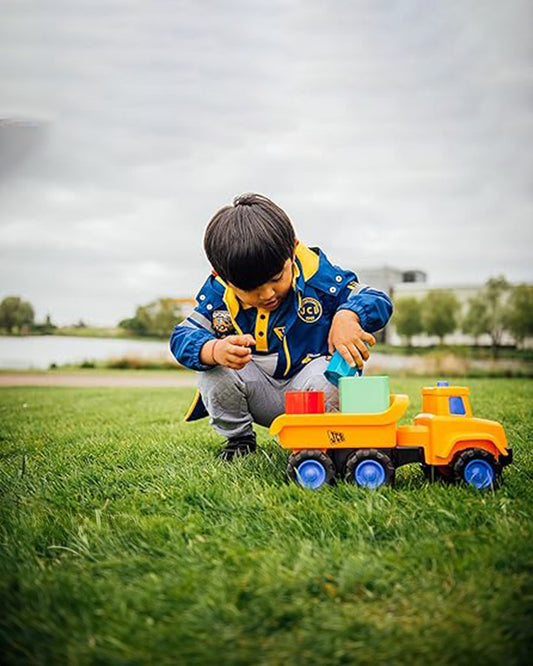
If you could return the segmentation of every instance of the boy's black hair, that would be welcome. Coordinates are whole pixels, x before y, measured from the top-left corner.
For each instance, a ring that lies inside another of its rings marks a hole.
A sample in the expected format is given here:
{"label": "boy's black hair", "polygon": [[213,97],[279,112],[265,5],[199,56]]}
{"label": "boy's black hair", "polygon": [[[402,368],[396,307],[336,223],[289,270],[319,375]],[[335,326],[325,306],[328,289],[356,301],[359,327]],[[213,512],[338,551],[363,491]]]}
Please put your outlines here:
{"label": "boy's black hair", "polygon": [[258,194],[248,193],[235,198],[232,205],[224,207],[215,214],[207,226],[204,238],[204,246],[207,257],[214,269],[222,279],[245,291],[250,291],[267,282],[281,272],[286,261],[294,255],[295,235],[294,229],[286,213],[268,198]]}

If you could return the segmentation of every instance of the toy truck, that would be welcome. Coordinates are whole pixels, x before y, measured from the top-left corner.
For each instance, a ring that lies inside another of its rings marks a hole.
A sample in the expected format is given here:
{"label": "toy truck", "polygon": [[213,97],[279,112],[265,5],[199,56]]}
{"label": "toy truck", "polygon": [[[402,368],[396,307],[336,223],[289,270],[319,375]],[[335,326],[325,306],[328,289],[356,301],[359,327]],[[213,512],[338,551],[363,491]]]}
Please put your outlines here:
{"label": "toy truck", "polygon": [[372,488],[394,483],[396,468],[409,463],[420,463],[427,477],[432,480],[439,478],[453,482],[463,482],[478,489],[493,488],[499,484],[503,467],[512,462],[512,449],[508,448],[504,429],[500,423],[473,417],[469,397],[469,389],[465,387],[451,387],[441,381],[438,386],[422,388],[423,412],[415,417],[413,425],[397,425],[410,403],[407,395],[391,395],[388,409],[379,413],[365,414],[338,413],[284,414],[274,420],[270,429],[271,435],[277,435],[282,447],[291,451],[287,471],[289,477],[303,487],[316,489],[340,477],[361,487]]}

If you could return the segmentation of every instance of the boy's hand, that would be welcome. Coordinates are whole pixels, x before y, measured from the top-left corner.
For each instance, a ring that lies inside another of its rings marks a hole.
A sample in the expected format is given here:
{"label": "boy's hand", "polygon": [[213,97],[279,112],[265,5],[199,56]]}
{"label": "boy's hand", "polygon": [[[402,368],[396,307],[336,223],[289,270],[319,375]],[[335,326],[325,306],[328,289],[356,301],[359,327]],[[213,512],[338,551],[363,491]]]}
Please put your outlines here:
{"label": "boy's hand", "polygon": [[365,342],[372,347],[375,343],[375,339],[373,335],[364,331],[360,325],[358,315],[349,310],[339,310],[333,318],[328,337],[328,348],[331,355],[336,349],[350,366],[362,368],[364,361],[368,360],[369,356],[369,352]]}
{"label": "boy's hand", "polygon": [[204,355],[204,349],[207,356],[203,361],[211,365],[221,365],[238,370],[243,368],[252,358],[250,346],[257,343],[251,334],[244,335],[232,335],[206,343],[202,349],[202,358]]}

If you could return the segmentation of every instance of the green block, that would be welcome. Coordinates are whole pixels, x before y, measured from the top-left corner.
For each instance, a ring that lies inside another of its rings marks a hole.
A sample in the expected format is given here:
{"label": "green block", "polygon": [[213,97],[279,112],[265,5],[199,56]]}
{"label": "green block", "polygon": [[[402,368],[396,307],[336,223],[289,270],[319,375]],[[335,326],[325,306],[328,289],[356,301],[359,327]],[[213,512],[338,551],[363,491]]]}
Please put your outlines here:
{"label": "green block", "polygon": [[388,376],[371,376],[367,377],[342,377],[339,381],[340,405],[340,411],[343,413],[356,413],[360,414],[367,413],[378,413],[387,410],[389,406],[390,393]]}

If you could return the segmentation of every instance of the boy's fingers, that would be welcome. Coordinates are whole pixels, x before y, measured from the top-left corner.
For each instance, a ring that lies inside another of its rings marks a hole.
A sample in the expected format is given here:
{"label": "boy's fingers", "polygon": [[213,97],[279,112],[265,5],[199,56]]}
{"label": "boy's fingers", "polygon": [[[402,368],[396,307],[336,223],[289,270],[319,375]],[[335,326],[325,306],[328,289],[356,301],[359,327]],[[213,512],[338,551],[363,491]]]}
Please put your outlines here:
{"label": "boy's fingers", "polygon": [[369,358],[370,354],[368,349],[366,345],[363,341],[356,341],[355,345],[360,354],[365,361]]}
{"label": "boy's fingers", "polygon": [[376,344],[376,340],[374,336],[371,334],[363,330],[363,335],[362,333],[361,338],[371,346],[373,346]]}
{"label": "boy's fingers", "polygon": [[228,349],[228,353],[234,356],[241,357],[251,356],[251,350],[249,347],[234,345],[236,344],[231,344]]}
{"label": "boy's fingers", "polygon": [[[347,345],[340,345],[337,349],[343,358],[352,368],[356,366],[362,367],[363,363],[361,358],[353,345],[350,346],[354,348],[351,351]],[[359,360],[357,363],[357,358]]]}
{"label": "boy's fingers", "polygon": [[231,344],[236,345],[243,347],[248,347],[256,344],[255,340],[251,334],[247,334],[243,335],[233,335],[226,338]]}
{"label": "boy's fingers", "polygon": [[[361,353],[357,347],[353,344],[349,344],[348,349],[355,363],[358,367],[362,369],[364,365],[364,361]],[[368,350],[366,350],[366,351],[368,355]]]}
{"label": "boy's fingers", "polygon": [[228,360],[235,363],[244,364],[248,363],[252,359],[251,353],[246,353],[246,349],[239,347],[235,347],[236,351],[232,350],[228,351]]}
{"label": "boy's fingers", "polygon": [[230,355],[226,360],[226,365],[232,369],[236,369],[238,370],[244,368],[247,363],[252,359],[250,358],[244,359],[236,356]]}

